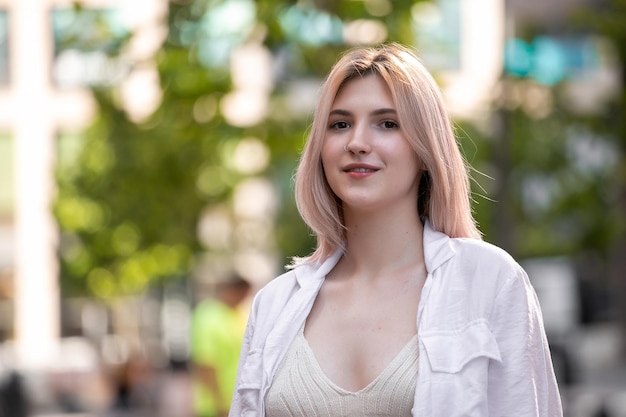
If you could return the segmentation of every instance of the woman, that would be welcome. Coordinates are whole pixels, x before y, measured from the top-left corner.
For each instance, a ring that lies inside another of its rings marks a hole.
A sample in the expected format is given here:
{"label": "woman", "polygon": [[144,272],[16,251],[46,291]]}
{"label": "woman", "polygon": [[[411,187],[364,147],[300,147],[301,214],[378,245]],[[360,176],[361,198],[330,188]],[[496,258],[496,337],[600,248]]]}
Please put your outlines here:
{"label": "woman", "polygon": [[404,47],[392,44],[350,51],[337,62],[324,83],[311,130],[296,173],[296,199],[301,216],[317,236],[317,248],[308,258],[296,259],[290,270],[261,289],[254,300],[245,336],[230,416],[465,416],[562,416],[561,403],[536,296],[523,269],[505,252],[482,241],[471,214],[467,168],[460,153],[437,85],[415,55]]}

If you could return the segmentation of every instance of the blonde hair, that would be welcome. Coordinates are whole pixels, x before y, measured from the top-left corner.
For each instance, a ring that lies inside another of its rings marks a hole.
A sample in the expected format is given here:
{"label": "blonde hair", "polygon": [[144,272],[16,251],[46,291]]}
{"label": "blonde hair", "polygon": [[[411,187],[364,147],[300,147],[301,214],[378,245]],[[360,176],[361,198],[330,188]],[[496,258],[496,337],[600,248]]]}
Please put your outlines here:
{"label": "blonde hair", "polygon": [[481,238],[471,211],[469,169],[459,150],[449,117],[438,85],[417,56],[406,47],[394,43],[350,50],[340,58],[328,75],[322,87],[313,122],[295,174],[295,199],[300,215],[317,237],[317,249],[307,258],[294,258],[294,265],[306,262],[321,262],[338,249],[344,247],[345,235],[341,202],[330,188],[325,176],[321,160],[321,153],[331,107],[338,92],[345,83],[356,77],[371,74],[381,77],[390,89],[402,130],[425,168],[421,173],[418,197],[418,211],[420,216],[428,218],[433,228],[451,237]]}

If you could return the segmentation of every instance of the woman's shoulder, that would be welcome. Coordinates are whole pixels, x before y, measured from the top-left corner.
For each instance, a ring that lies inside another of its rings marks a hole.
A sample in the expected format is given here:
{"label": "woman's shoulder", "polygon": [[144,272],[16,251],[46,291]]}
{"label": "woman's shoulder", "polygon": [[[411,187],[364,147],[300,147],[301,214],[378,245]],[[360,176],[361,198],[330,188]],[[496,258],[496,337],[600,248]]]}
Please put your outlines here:
{"label": "woman's shoulder", "polygon": [[430,223],[426,223],[424,235],[426,261],[434,271],[443,266],[446,271],[453,269],[462,274],[465,280],[468,274],[472,273],[479,274],[488,270],[492,276],[494,271],[504,272],[508,271],[517,273],[521,268],[515,259],[504,249],[481,239],[466,237],[451,237],[442,232],[433,229]]}
{"label": "woman's shoulder", "polygon": [[296,266],[284,272],[280,275],[274,278],[264,285],[258,292],[256,296],[259,302],[266,301],[274,303],[286,302],[292,295],[295,292],[307,281],[314,270],[311,265],[306,264]]}
{"label": "woman's shoulder", "polygon": [[527,299],[527,292],[530,287],[527,275],[518,262],[505,250],[493,244],[476,239],[454,238],[451,243],[455,253],[440,273],[437,287],[443,299],[449,297],[451,289],[460,290],[454,292],[463,295],[458,301],[460,306],[465,302],[470,309],[478,308],[481,313],[473,312],[479,316],[488,317],[495,303],[504,303]]}
{"label": "woman's shoulder", "polygon": [[454,261],[457,267],[456,269],[465,279],[474,278],[483,285],[490,283],[498,287],[509,281],[523,281],[527,279],[525,271],[523,269],[513,256],[500,247],[482,240],[467,238],[452,239],[455,252]]}
{"label": "woman's shoulder", "polygon": [[457,256],[460,261],[470,263],[487,263],[496,267],[513,268],[519,268],[518,262],[514,259],[512,255],[502,248],[494,244],[479,239],[469,238],[456,238],[452,239],[454,248]]}
{"label": "woman's shoulder", "polygon": [[265,284],[258,292],[256,296],[257,299],[274,299],[290,293],[297,287],[297,282],[295,270],[291,269],[274,278]]}

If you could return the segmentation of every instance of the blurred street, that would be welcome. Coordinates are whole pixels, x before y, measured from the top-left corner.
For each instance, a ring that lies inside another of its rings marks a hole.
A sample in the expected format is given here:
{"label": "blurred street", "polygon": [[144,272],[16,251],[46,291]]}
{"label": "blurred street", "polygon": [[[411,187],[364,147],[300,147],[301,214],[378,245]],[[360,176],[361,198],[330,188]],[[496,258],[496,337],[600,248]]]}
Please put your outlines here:
{"label": "blurred street", "polygon": [[[45,374],[22,375],[20,379],[23,396],[16,395],[15,387],[9,396],[0,394],[9,404],[23,398],[25,405],[13,404],[14,413],[0,415],[6,417],[193,417],[190,374],[180,363],[174,367],[150,368],[135,366],[124,383],[120,383],[120,379],[113,377],[115,373],[101,369],[86,369]],[[624,343],[615,324],[605,323],[577,329],[568,336],[566,345],[570,347],[567,351],[561,350],[562,344],[553,343],[553,358],[559,381],[566,417],[626,417],[626,363],[621,359],[618,347]],[[22,414],[25,409],[29,409],[28,414]],[[2,390],[7,390],[4,383]]]}
{"label": "blurred street", "polygon": [[[98,395],[93,391],[89,393],[89,398],[73,398],[73,404],[68,397],[64,398],[66,410],[61,409],[58,402],[62,399],[57,398],[57,404],[53,406],[48,399],[48,404],[38,404],[39,410],[35,410],[28,416],[33,417],[194,417],[191,410],[190,381],[187,373],[180,371],[164,371],[152,377],[149,383],[150,393],[144,396],[142,400],[126,407],[117,407],[113,404],[107,405],[108,401],[103,398],[94,398]],[[560,384],[564,403],[565,417],[626,417],[626,364],[619,364],[610,368],[585,374],[577,384],[569,385]],[[90,411],[80,410],[79,403],[91,402]],[[38,392],[35,396],[46,396],[50,393]],[[18,413],[8,417],[22,417]],[[103,391],[100,395],[108,397]]]}

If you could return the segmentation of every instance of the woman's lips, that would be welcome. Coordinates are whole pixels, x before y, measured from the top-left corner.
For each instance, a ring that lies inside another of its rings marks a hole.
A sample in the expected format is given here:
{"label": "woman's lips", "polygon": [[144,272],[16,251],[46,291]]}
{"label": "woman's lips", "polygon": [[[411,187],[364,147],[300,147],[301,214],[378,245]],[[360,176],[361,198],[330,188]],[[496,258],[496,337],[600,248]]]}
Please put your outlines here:
{"label": "woman's lips", "polygon": [[361,178],[369,176],[375,173],[379,170],[377,167],[369,165],[363,164],[350,164],[343,168],[343,171],[347,173],[350,177],[355,178]]}

